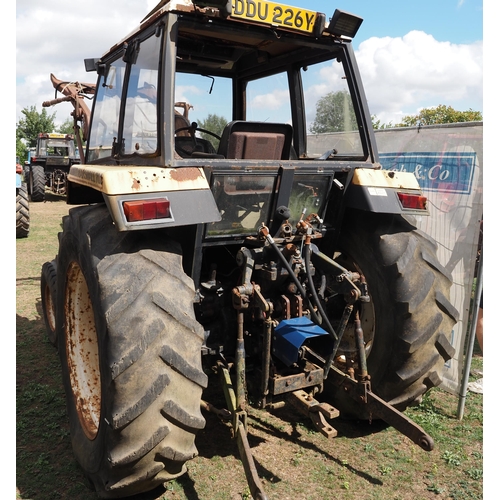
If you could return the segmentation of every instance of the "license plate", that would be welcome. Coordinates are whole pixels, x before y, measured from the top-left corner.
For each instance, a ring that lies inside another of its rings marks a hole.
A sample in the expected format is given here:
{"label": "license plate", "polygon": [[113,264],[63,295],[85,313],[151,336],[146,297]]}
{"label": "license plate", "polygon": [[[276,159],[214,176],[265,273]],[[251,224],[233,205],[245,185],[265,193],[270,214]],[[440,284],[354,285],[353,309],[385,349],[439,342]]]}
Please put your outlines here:
{"label": "license plate", "polygon": [[232,12],[231,17],[243,19],[262,24],[280,27],[308,33],[312,33],[314,28],[318,13],[313,11],[306,10],[263,0],[232,0]]}

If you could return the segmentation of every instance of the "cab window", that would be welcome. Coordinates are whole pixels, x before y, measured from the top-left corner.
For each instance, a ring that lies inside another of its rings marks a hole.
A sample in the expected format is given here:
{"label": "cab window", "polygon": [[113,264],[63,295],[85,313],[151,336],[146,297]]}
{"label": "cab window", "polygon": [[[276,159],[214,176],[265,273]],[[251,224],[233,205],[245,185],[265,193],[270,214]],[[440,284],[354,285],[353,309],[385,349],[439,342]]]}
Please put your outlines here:
{"label": "cab window", "polygon": [[107,74],[100,77],[97,88],[97,92],[95,100],[92,124],[88,145],[88,161],[109,157],[112,155],[113,143],[118,140],[118,129],[121,99],[126,65],[120,58],[110,64]]}
{"label": "cab window", "polygon": [[141,42],[136,62],[131,67],[126,96],[123,131],[122,154],[128,155],[133,154],[154,154],[158,149],[157,95],[159,79],[159,73],[158,69],[161,44],[161,37],[153,35]]}

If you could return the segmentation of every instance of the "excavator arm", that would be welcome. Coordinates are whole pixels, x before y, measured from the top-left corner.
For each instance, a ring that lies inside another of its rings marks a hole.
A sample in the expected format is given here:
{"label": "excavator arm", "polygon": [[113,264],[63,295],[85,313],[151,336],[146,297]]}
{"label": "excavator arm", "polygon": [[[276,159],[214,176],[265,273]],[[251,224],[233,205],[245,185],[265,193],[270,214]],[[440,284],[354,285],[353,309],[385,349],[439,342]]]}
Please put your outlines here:
{"label": "excavator arm", "polygon": [[[82,139],[86,141],[88,137],[91,113],[90,109],[84,101],[84,99],[91,99],[95,92],[96,88],[96,84],[62,81],[51,74],[50,79],[56,91],[56,97],[58,92],[62,93],[64,97],[58,98],[48,101],[44,101],[42,104],[43,107],[49,107],[62,102],[71,102],[74,108],[72,114],[74,121],[74,129],[80,155],[80,159],[84,157]],[[82,134],[79,133],[81,128]]]}

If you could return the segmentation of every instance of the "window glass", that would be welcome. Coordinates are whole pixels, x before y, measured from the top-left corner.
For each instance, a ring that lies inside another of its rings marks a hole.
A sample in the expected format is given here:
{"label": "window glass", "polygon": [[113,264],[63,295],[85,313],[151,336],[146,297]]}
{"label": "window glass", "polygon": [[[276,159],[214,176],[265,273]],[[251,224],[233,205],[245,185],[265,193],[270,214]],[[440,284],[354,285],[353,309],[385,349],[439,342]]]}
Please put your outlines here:
{"label": "window glass", "polygon": [[305,100],[308,141],[308,157],[319,157],[331,151],[332,158],[338,155],[357,156],[362,156],[363,152],[358,125],[342,61],[334,60],[311,66],[303,69],[302,76]]}
{"label": "window glass", "polygon": [[121,98],[126,64],[120,59],[112,63],[107,74],[106,78],[100,77],[95,100],[92,127],[88,143],[89,157],[89,161],[111,156],[113,142],[118,139],[118,126]]}
{"label": "window glass", "polygon": [[[212,153],[218,151],[219,141],[213,134],[220,137],[227,123],[232,119],[232,83],[230,79],[203,75],[189,74],[177,72],[176,76],[175,89],[175,125],[176,135],[175,140],[177,153],[184,157],[189,156],[195,148],[204,153]],[[202,131],[196,132],[196,137],[202,140],[193,141],[189,131],[180,129],[190,126],[195,121],[199,127],[212,133],[212,134]]]}
{"label": "window glass", "polygon": [[158,70],[161,42],[161,37],[153,35],[141,43],[136,63],[132,65],[127,90],[123,135],[122,154],[148,154],[155,153],[158,147],[157,106]]}
{"label": "window glass", "polygon": [[215,200],[222,216],[222,220],[208,225],[207,230],[207,236],[249,234],[256,233],[262,224],[267,221],[270,204],[275,182],[275,176],[260,176],[250,175],[240,176],[226,175],[224,176],[215,176],[212,188]]}
{"label": "window glass", "polygon": [[328,192],[328,188],[330,181],[330,177],[318,175],[296,175],[293,182],[292,192],[290,198],[289,206],[290,212],[290,221],[294,226],[301,218],[305,220],[312,214],[321,215],[325,206],[326,201],[325,196]]}
{"label": "window glass", "polygon": [[251,81],[247,84],[247,114],[246,119],[249,121],[255,121],[285,123],[291,124],[290,97],[289,93],[288,78],[286,73],[282,73],[257,80]]}
{"label": "window glass", "polygon": [[38,148],[38,154],[42,156],[74,156],[75,152],[74,143],[63,140],[55,139],[47,139],[39,141]]}

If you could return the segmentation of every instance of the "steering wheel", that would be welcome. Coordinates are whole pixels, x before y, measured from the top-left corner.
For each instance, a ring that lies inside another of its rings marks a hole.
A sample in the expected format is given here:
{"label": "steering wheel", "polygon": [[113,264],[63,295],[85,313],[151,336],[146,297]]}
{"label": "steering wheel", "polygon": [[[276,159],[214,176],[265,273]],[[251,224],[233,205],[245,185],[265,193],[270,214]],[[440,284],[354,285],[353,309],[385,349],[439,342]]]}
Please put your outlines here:
{"label": "steering wheel", "polygon": [[[181,127],[175,130],[174,135],[176,135],[180,132],[185,130],[189,131],[193,142],[193,150],[195,149],[198,143],[197,142],[196,132],[199,131],[210,135],[214,137],[219,141],[221,140],[221,137],[215,133],[206,129],[198,128],[197,122],[193,122],[190,126]],[[191,153],[179,146],[175,148],[187,156],[191,156]]]}

